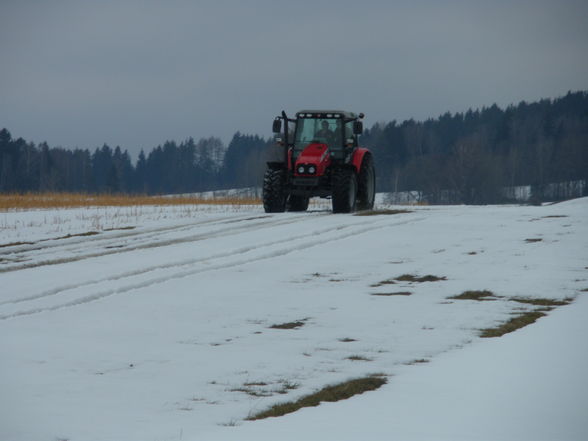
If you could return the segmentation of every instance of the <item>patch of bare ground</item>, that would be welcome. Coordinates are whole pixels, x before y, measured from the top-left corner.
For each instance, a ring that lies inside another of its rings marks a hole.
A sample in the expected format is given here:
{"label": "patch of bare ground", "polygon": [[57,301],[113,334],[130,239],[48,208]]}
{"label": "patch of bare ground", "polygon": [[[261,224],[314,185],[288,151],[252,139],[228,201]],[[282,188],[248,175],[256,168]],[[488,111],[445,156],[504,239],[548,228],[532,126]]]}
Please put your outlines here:
{"label": "patch of bare ground", "polygon": [[378,287],[386,285],[394,284],[397,283],[393,280],[395,279],[387,279],[370,285],[370,287]]}
{"label": "patch of bare ground", "polygon": [[92,236],[100,234],[98,231],[88,231],[88,232],[73,234],[69,234],[51,239],[52,240],[57,240],[68,239],[74,237],[81,237]]}
{"label": "patch of bare ground", "polygon": [[34,242],[11,242],[13,243],[0,244],[0,248],[17,246],[26,245],[32,245],[36,243]]}
{"label": "patch of bare ground", "polygon": [[412,295],[412,292],[404,291],[399,291],[399,292],[379,293],[371,293],[372,296],[408,296]]}
{"label": "patch of bare ground", "polygon": [[528,238],[524,240],[526,241],[524,242],[529,243],[535,243],[540,242],[544,239],[540,238]]}
{"label": "patch of bare ground", "polygon": [[446,277],[441,277],[432,275],[418,276],[410,274],[404,274],[395,278],[386,279],[376,283],[370,285],[371,288],[380,287],[386,285],[394,284],[397,282],[414,282],[418,283],[440,281],[447,280]]}
{"label": "patch of bare ground", "polygon": [[411,210],[397,209],[376,209],[374,210],[369,210],[361,211],[354,214],[357,216],[364,216],[385,215],[391,215],[411,213],[413,212]]}
{"label": "patch of bare ground", "polygon": [[305,322],[309,319],[304,319],[296,321],[282,323],[280,324],[275,324],[269,327],[271,329],[295,329],[304,326]]}
{"label": "patch of bare ground", "polygon": [[433,275],[418,276],[409,274],[405,274],[400,276],[395,279],[397,281],[422,283],[423,282],[431,282],[447,280],[446,277],[441,277]]}
{"label": "patch of bare ground", "polygon": [[250,416],[246,419],[250,421],[272,417],[279,417],[296,411],[305,407],[314,407],[320,405],[321,402],[334,402],[350,398],[355,395],[361,394],[365,392],[375,390],[387,383],[387,379],[380,375],[371,375],[366,377],[354,379],[334,385],[328,386],[312,394],[302,397],[296,401],[277,404],[266,410]]}
{"label": "patch of bare ground", "polygon": [[480,337],[485,338],[489,338],[500,337],[504,335],[515,331],[531,324],[538,320],[540,318],[546,315],[544,312],[538,311],[530,311],[518,315],[503,323],[493,328],[482,329],[481,332]]}
{"label": "patch of bare ground", "polygon": [[558,300],[545,298],[523,298],[516,297],[508,299],[511,301],[537,306],[550,307],[564,306],[572,302],[574,299],[569,297],[562,300]]}
{"label": "patch of bare ground", "polygon": [[549,215],[547,216],[543,216],[539,218],[533,218],[529,220],[531,222],[538,221],[542,219],[559,218],[566,218],[570,216],[564,215]]}
{"label": "patch of bare ground", "polygon": [[500,297],[498,297],[492,292],[488,290],[469,290],[455,296],[449,297],[447,299],[466,300],[471,300],[482,301],[495,300]]}
{"label": "patch of bare ground", "polygon": [[358,341],[356,339],[345,337],[347,338],[341,338],[337,341],[346,343]]}
{"label": "patch of bare ground", "polygon": [[346,357],[347,360],[354,361],[373,361],[373,359],[369,358],[359,355],[352,355],[348,357]]}
{"label": "patch of bare ground", "polygon": [[412,360],[404,364],[409,365],[414,365],[428,363],[431,361],[427,359],[414,359],[416,360]]}
{"label": "patch of bare ground", "polygon": [[136,228],[135,226],[124,226],[126,227],[110,228],[103,229],[103,231],[107,232],[110,231],[129,230],[132,230]]}

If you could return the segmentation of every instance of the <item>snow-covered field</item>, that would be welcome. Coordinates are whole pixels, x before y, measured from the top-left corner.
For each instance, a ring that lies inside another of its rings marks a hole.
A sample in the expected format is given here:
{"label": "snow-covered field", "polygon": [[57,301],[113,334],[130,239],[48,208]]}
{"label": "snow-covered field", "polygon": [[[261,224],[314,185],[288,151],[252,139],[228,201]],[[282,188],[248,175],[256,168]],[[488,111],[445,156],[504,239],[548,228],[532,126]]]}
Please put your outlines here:
{"label": "snow-covered field", "polygon": [[[334,215],[322,204],[305,213],[265,214],[260,207],[192,206],[188,207],[93,208],[0,213],[0,441],[165,440],[583,440],[588,439],[588,221],[588,198],[544,206],[471,206],[409,207],[410,213],[368,216]],[[375,391],[266,420],[244,421],[248,417],[278,402],[291,401],[326,386],[371,374],[385,374],[389,383]],[[479,338],[480,330],[497,326],[515,315],[541,307],[512,299],[573,299],[570,304],[554,308],[532,325],[498,338]],[[496,296],[486,301],[448,299],[467,290],[489,290]],[[417,276],[434,275],[444,279],[431,282],[391,281],[404,274]],[[284,323],[297,323],[293,329],[271,328]]]}

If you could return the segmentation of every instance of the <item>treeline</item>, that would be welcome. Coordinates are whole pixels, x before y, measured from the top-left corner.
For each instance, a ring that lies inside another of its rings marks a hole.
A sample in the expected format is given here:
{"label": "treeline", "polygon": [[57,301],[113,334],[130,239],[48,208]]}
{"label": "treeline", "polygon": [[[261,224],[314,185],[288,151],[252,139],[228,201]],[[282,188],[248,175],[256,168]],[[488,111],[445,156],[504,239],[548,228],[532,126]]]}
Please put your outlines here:
{"label": "treeline", "polygon": [[[496,106],[454,114],[446,113],[438,118],[420,122],[412,120],[375,125],[365,131],[360,143],[374,152],[378,181],[378,190],[392,192],[417,191],[430,203],[456,203],[479,204],[505,202],[507,198],[505,188],[531,184],[534,197],[540,199],[546,197],[545,189],[552,183],[580,181],[588,182],[588,92],[570,92],[564,97],[532,103],[523,102],[503,110]],[[237,132],[226,148],[218,138],[190,139],[180,143],[169,141],[145,154],[142,150],[134,165],[127,151],[105,145],[92,151],[79,149],[50,148],[45,142],[37,146],[22,139],[13,139],[6,128],[0,131],[0,192],[57,191],[102,193],[115,192],[152,194],[185,193],[221,189],[260,186],[267,156],[275,155],[277,150],[272,141],[255,135],[245,135]],[[584,183],[584,194],[588,189]]]}
{"label": "treeline", "polygon": [[0,131],[0,192],[47,192],[130,193],[153,194],[185,193],[255,185],[264,167],[263,156],[268,149],[268,141],[254,135],[235,134],[227,148],[218,138],[206,138],[196,142],[191,138],[181,143],[170,141],[151,150],[147,155],[141,150],[136,165],[132,163],[129,153],[117,147],[112,148],[106,144],[92,152],[86,149],[69,150],[62,148],[50,148],[45,142],[37,146],[20,138],[14,140],[6,128]]}
{"label": "treeline", "polygon": [[[505,202],[506,198],[504,188],[531,184],[534,198],[541,199],[548,196],[546,190],[549,184],[576,181],[588,181],[588,92],[575,92],[554,100],[547,99],[532,103],[523,102],[503,110],[496,106],[454,114],[446,113],[438,118],[420,122],[410,120],[400,123],[377,124],[365,133],[361,142],[374,150],[379,180],[378,185],[380,191],[420,191],[429,203],[455,203],[478,204]],[[588,186],[584,185],[584,195]]]}

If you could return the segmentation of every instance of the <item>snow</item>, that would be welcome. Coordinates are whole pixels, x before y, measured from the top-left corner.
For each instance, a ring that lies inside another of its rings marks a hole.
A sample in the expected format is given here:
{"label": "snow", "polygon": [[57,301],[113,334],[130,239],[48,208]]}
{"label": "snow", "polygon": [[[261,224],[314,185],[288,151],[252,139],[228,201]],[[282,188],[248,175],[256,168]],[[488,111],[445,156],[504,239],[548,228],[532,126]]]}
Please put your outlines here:
{"label": "snow", "polygon": [[[382,440],[396,439],[401,440],[585,440],[588,435],[586,412],[588,408],[588,388],[585,378],[588,367],[588,358],[576,341],[569,341],[571,337],[586,336],[588,329],[585,318],[588,311],[588,297],[578,299],[579,307],[566,307],[553,312],[553,316],[534,325],[493,341],[478,342],[460,351],[454,351],[439,355],[431,363],[400,369],[387,386],[376,393],[366,394],[345,402],[323,404],[319,408],[306,409],[280,418],[248,423],[237,432],[239,439],[274,440],[355,440],[359,439]],[[231,439],[231,432],[208,434],[205,439]]]}
{"label": "snow", "polygon": [[[315,205],[310,212],[266,215],[260,207],[219,206],[118,208],[25,211],[0,214],[0,354],[0,440],[205,440],[246,439],[556,440],[588,440],[588,423],[584,417],[588,404],[588,352],[585,348],[588,306],[588,198],[543,206],[470,206],[410,207],[411,213],[373,216],[333,215],[322,205]],[[388,383],[376,391],[267,420],[245,421],[247,417],[278,402],[294,400],[328,385],[375,373],[388,375]],[[499,338],[480,339],[479,330],[504,322],[516,313],[537,308],[510,300],[517,297],[575,300],[550,312],[534,324]],[[466,290],[490,290],[501,298],[485,302],[447,299]],[[404,274],[444,276],[446,281],[378,283]],[[294,329],[272,329],[271,325],[301,320],[304,326]],[[410,296],[377,296],[408,291]]]}

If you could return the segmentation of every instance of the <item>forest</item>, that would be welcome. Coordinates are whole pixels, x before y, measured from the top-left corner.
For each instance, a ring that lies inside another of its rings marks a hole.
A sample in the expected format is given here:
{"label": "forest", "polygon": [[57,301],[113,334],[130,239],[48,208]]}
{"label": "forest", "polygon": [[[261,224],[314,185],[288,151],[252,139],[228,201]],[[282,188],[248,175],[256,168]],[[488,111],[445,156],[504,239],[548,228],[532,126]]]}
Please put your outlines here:
{"label": "forest", "polygon": [[[545,99],[531,103],[524,102],[502,109],[495,105],[461,113],[445,113],[437,118],[424,121],[406,120],[402,122],[377,123],[365,130],[359,143],[373,151],[376,166],[378,191],[393,192],[418,192],[427,203],[452,203],[481,204],[509,202],[508,188],[530,186],[536,200],[553,199],[553,194],[547,195],[545,190],[549,185],[583,182],[582,193],[588,194],[588,91],[570,92],[558,99]],[[93,150],[52,147],[44,142],[36,145],[21,138],[13,139],[8,129],[0,130],[0,192],[75,192],[98,193],[161,194],[189,193],[220,189],[260,186],[265,166],[265,160],[277,148],[272,138],[236,132],[227,147],[217,138],[188,139],[182,142],[168,141],[146,153],[142,150],[134,164],[128,152],[120,148],[104,145]],[[569,195],[563,191],[557,198],[564,199]]]}

